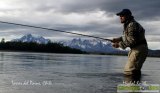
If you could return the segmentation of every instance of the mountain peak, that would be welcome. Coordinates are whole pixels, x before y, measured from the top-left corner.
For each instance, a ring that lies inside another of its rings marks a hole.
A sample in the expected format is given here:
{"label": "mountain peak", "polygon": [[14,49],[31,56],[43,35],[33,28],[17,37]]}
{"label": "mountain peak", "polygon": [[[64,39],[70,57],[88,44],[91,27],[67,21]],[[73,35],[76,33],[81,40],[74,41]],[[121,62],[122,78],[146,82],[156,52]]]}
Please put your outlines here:
{"label": "mountain peak", "polygon": [[23,36],[32,37],[32,34],[27,34]]}
{"label": "mountain peak", "polygon": [[41,44],[46,44],[52,40],[46,39],[44,37],[40,36],[34,36],[31,34],[27,34],[25,35],[20,38],[11,40],[11,41],[22,42],[35,42]]}

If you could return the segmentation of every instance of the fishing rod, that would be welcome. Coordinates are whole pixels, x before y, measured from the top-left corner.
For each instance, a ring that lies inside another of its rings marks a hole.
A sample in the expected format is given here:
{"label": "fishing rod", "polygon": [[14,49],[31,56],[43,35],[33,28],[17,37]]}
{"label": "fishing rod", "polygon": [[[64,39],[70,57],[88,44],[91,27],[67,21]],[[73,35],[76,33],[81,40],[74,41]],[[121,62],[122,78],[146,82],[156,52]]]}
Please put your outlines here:
{"label": "fishing rod", "polygon": [[67,31],[54,29],[42,27],[29,25],[23,24],[14,23],[10,22],[0,21],[0,23],[9,24],[23,26],[28,27],[41,29],[54,31],[58,32],[62,32],[72,34],[83,36],[95,38],[108,41],[112,42],[112,40],[111,39],[107,39],[95,36],[87,35],[73,32],[69,32]]}

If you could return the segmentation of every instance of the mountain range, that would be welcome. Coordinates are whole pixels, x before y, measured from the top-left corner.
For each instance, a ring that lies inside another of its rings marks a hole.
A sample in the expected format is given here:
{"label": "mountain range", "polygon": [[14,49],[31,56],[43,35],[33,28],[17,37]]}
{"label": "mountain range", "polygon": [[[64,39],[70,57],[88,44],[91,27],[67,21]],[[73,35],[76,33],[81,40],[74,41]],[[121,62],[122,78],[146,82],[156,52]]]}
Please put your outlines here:
{"label": "mountain range", "polygon": [[119,49],[113,48],[111,42],[99,40],[100,39],[90,39],[92,40],[87,39],[89,40],[85,39],[78,38],[76,39],[77,38],[67,41],[61,41],[60,43],[64,44],[63,45],[78,49],[89,52],[94,53],[122,53],[122,52],[126,53],[126,51],[123,51]]}
{"label": "mountain range", "polygon": [[[125,52],[126,54],[126,51],[121,51],[123,50],[113,48],[110,42],[106,41],[104,41],[96,39],[89,40],[88,38],[88,40],[86,39],[77,38],[67,41],[60,41],[56,43],[60,43],[63,44],[65,46],[70,46],[68,47],[79,49],[83,51],[94,53],[120,53]],[[52,41],[49,39],[45,39],[44,37],[40,36],[35,36],[31,34],[27,34],[25,35],[20,38],[14,39],[10,41],[19,42],[35,42],[41,44],[48,44],[46,43],[50,42]]]}
{"label": "mountain range", "polygon": [[44,37],[40,36],[34,36],[31,34],[27,34],[25,35],[20,38],[14,39],[10,41],[19,42],[35,42],[41,44],[48,44],[46,43],[50,42],[52,41],[49,39],[45,39]]}
{"label": "mountain range", "polygon": [[[55,43],[60,43],[64,45],[64,46],[68,46],[72,48],[80,49],[80,50],[92,53],[98,53],[113,54],[121,54],[125,55],[124,54],[126,55],[128,52],[128,50],[124,50],[113,48],[111,42],[99,40],[100,39],[88,39],[74,38],[74,39],[66,41],[59,41]],[[46,43],[50,42],[52,41],[49,39],[45,39],[44,37],[40,36],[35,36],[31,34],[27,34],[25,35],[20,38],[14,39],[10,41],[19,42],[35,42],[41,44],[48,44]],[[155,56],[160,57],[160,52],[159,52],[160,50],[150,50],[149,48],[149,56]]]}

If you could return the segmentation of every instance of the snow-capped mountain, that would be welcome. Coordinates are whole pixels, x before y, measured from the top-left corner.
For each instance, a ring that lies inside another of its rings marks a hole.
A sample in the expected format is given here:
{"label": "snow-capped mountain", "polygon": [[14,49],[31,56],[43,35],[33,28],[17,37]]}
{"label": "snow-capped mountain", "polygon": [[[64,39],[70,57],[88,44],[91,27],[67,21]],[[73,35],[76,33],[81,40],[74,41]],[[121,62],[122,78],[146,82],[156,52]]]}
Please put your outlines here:
{"label": "snow-capped mountain", "polygon": [[[64,46],[68,46],[72,48],[81,49],[79,50],[95,53],[126,53],[126,51],[123,51],[119,49],[113,48],[111,42],[103,41],[96,39],[89,40],[85,39],[78,38],[77,40],[76,38],[68,41],[60,41],[55,43],[60,43],[64,45]],[[23,42],[35,42],[41,44],[48,44],[46,43],[50,42],[52,41],[49,39],[45,39],[44,37],[40,36],[34,36],[31,34],[27,34],[18,39],[14,39],[10,41]]]}
{"label": "snow-capped mountain", "polygon": [[74,48],[80,49],[84,51],[90,52],[103,53],[115,53],[120,52],[124,52],[126,51],[121,51],[123,50],[113,48],[111,43],[110,42],[98,40],[99,39],[88,40],[84,39],[86,40],[83,40],[79,38],[80,39],[74,39],[70,41],[63,41],[59,42],[66,46],[68,46]]}
{"label": "snow-capped mountain", "polygon": [[41,44],[46,44],[52,40],[48,39],[43,38],[45,37],[39,36],[34,36],[31,34],[27,34],[18,39],[14,39],[10,41],[20,42],[18,41],[23,42],[35,42]]}

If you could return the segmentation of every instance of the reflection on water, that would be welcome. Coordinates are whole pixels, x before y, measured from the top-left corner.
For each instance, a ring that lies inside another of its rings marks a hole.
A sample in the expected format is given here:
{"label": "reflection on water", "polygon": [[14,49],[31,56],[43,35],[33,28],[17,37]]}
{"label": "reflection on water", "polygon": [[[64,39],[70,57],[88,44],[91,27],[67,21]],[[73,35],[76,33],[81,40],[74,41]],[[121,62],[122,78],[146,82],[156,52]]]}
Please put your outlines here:
{"label": "reflection on water", "polygon": [[160,84],[160,71],[159,64],[160,66],[159,58],[148,58],[146,61],[142,70],[142,78],[134,77],[124,77],[122,73],[123,73],[123,65],[124,67],[126,60],[127,62],[127,57],[121,56],[94,55],[89,55],[67,54],[59,54],[39,53],[35,53],[13,52],[0,52],[0,87],[1,93],[116,93],[116,88],[118,84],[122,84],[124,82],[122,81],[131,80],[137,80],[146,81],[150,83],[156,83]]}

